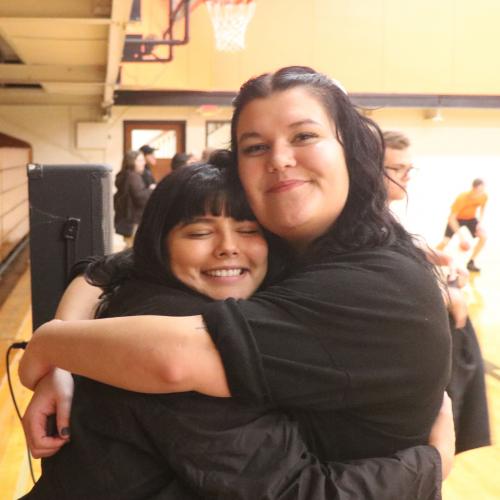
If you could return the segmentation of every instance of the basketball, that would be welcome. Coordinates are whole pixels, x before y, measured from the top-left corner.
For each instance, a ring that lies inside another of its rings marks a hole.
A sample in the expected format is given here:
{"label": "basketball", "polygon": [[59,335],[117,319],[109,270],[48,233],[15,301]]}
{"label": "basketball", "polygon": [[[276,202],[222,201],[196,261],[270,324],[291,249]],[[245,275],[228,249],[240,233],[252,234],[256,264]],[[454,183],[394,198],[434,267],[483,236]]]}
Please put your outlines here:
{"label": "basketball", "polygon": [[470,243],[466,241],[461,241],[459,245],[460,250],[464,251],[464,252],[469,250],[470,248]]}

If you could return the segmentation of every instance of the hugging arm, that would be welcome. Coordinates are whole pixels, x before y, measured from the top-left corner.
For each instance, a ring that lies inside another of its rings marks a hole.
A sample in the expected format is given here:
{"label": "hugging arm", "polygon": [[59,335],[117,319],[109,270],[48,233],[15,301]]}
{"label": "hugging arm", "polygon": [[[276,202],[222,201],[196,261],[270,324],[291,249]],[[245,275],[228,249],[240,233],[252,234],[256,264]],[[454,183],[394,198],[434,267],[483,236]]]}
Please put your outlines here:
{"label": "hugging arm", "polygon": [[[389,457],[364,459],[350,462],[321,462],[307,449],[296,427],[280,423],[275,417],[268,415],[249,423],[243,429],[248,440],[234,439],[225,442],[225,437],[211,439],[210,452],[206,454],[206,437],[201,433],[190,433],[190,439],[182,439],[181,443],[165,446],[171,454],[168,461],[179,477],[189,484],[204,498],[217,498],[221,500],[252,500],[256,499],[279,500],[317,500],[362,498],[368,500],[432,500],[440,499],[442,476],[440,455],[433,446],[419,446],[400,451]],[[452,429],[451,404],[448,400],[439,417],[435,428],[442,426]],[[234,442],[246,445],[244,452],[235,449]],[[261,422],[267,418],[271,420],[272,425],[266,428]],[[174,423],[173,428],[176,434],[179,426]],[[231,434],[234,430],[228,430],[223,434]],[[434,437],[436,443],[443,439]]]}
{"label": "hugging arm", "polygon": [[[270,447],[257,436],[255,443],[261,445],[251,456],[220,456],[216,453],[190,454],[190,449],[180,451],[170,462],[178,477],[194,488],[201,497],[223,500],[252,500],[258,499],[279,500],[325,500],[333,498],[340,500],[359,498],[367,500],[436,500],[441,498],[441,459],[437,450],[430,446],[419,446],[400,451],[389,457],[364,459],[350,462],[321,462],[311,453],[306,451],[300,437],[276,443],[278,447]],[[261,459],[259,466],[255,467],[253,463]],[[213,445],[217,453],[217,441]]]}
{"label": "hugging arm", "polygon": [[[70,423],[71,404],[73,391],[73,379],[70,373],[59,368],[53,368],[40,382],[23,416],[23,426],[32,455],[36,458],[47,457],[58,451],[69,439],[68,431]],[[55,317],[60,320],[76,320],[93,318],[101,290],[88,284],[83,277],[77,276],[68,286],[58,306]],[[46,430],[47,416],[56,414],[56,423],[59,435],[55,436],[48,436]]]}
{"label": "hugging arm", "polygon": [[[230,396],[223,365],[217,350],[205,328],[201,316],[174,317],[152,316],[131,316],[125,317],[63,322],[55,319],[38,328],[27,348],[20,364],[20,375],[22,383],[32,390],[42,377],[56,366],[77,374],[117,387],[139,392],[156,393],[184,392],[193,390],[213,396]],[[196,370],[191,369],[196,359]]]}

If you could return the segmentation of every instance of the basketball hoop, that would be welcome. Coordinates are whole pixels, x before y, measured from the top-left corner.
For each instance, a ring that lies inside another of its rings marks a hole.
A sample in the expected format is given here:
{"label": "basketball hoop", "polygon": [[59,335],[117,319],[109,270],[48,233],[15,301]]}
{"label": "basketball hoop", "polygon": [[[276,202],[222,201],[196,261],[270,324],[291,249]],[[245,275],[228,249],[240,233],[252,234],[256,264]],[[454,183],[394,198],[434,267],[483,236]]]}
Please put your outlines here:
{"label": "basketball hoop", "polygon": [[248,25],[254,14],[256,6],[256,1],[252,0],[206,0],[205,2],[214,30],[216,46],[217,50],[225,52],[236,52],[245,49],[245,35]]}

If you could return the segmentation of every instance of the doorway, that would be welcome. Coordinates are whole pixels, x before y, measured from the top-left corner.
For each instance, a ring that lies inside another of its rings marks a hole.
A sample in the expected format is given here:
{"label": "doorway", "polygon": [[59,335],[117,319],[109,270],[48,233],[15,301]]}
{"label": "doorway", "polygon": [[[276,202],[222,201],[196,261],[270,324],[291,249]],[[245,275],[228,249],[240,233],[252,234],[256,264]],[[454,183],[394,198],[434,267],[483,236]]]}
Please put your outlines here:
{"label": "doorway", "polygon": [[157,163],[153,168],[153,174],[157,182],[171,172],[171,162],[172,158],[176,153],[185,151],[185,137],[186,121],[124,121],[124,152],[131,150],[137,150],[144,145],[148,145],[155,149],[155,156],[157,159]]}

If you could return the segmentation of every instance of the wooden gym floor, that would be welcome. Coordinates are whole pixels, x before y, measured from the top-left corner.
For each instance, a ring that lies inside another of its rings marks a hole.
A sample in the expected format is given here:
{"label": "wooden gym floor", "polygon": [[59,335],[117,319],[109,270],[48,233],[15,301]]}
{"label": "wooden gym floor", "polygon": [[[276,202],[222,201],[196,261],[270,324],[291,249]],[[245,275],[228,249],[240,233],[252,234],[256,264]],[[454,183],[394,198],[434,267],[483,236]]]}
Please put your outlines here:
{"label": "wooden gym floor", "polygon": [[[474,277],[467,291],[471,317],[476,327],[487,367],[486,379],[490,409],[490,416],[494,442],[493,446],[467,452],[458,456],[453,470],[450,476],[444,483],[444,500],[469,500],[473,499],[488,500],[500,499],[500,448],[498,444],[500,424],[500,307],[500,267],[484,259],[482,274]],[[28,340],[31,334],[30,301],[30,284],[29,271],[25,271],[0,309],[0,396],[0,495],[3,500],[17,499],[29,490],[32,484],[30,476],[23,433],[10,399],[5,371],[5,355],[8,345],[17,340]],[[15,350],[10,357],[15,392],[18,402],[23,410],[29,400],[30,392],[20,386],[17,377],[17,364],[21,353]],[[35,473],[37,477],[40,470],[39,461],[34,460]]]}

